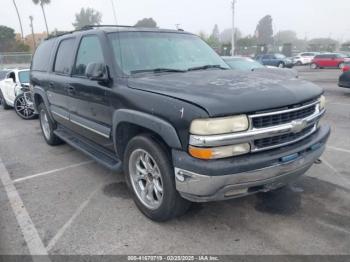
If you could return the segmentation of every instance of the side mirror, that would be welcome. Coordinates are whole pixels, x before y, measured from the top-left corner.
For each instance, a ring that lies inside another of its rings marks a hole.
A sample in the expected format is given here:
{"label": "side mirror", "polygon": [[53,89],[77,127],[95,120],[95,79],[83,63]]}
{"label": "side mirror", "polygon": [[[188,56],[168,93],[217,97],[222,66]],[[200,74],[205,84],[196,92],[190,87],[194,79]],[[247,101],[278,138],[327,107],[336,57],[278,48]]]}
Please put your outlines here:
{"label": "side mirror", "polygon": [[106,65],[102,63],[89,63],[86,68],[86,77],[90,79],[90,80],[101,81],[107,81],[109,77],[108,74],[108,70],[107,65]]}

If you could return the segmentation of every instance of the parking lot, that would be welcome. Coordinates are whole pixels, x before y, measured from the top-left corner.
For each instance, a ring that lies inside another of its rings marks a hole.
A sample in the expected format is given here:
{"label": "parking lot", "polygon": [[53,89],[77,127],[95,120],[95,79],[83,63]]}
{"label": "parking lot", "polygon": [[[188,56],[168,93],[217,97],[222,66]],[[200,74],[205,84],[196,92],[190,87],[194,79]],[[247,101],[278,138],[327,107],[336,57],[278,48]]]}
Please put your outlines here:
{"label": "parking lot", "polygon": [[0,111],[0,254],[174,254],[300,254],[304,255],[319,254],[350,254],[350,135],[350,90],[337,87],[338,70],[311,70],[306,67],[299,67],[300,78],[312,81],[324,88],[328,103],[328,111],[323,121],[332,126],[332,134],[321,163],[316,165],[304,176],[289,188],[273,193],[255,195],[245,198],[215,203],[195,204],[185,216],[166,223],[154,223],[141,214],[134,204],[124,182],[123,174],[116,174],[102,167],[68,145],[49,147],[43,139],[38,121],[23,121],[12,111]]}

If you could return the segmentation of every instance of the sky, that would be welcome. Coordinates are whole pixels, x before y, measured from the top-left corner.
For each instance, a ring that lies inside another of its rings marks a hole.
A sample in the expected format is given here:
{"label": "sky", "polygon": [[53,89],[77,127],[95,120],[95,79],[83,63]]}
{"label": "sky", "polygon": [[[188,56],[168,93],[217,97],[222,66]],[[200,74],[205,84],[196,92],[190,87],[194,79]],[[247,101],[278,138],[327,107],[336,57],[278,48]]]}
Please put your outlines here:
{"label": "sky", "polygon": [[[51,0],[51,4],[45,7],[48,21],[49,30],[72,30],[75,17],[75,13],[79,12],[82,7],[91,7],[101,12],[103,16],[103,24],[115,24],[111,1],[114,1],[117,16],[118,24],[133,25],[140,19],[147,17],[153,17],[161,28],[175,28],[175,24],[180,24],[183,29],[197,34],[201,31],[211,34],[214,24],[218,24],[220,31],[231,27],[232,16],[231,5],[232,0],[178,0],[174,1],[166,0]],[[259,20],[267,14],[272,15],[274,31],[287,30],[295,30],[300,38],[331,37],[342,42],[350,39],[350,25],[348,19],[350,8],[350,0],[237,0],[235,22],[235,26],[241,30],[244,35],[253,34]],[[31,0],[16,0],[22,20],[25,35],[30,34],[29,19],[30,14],[34,16],[34,32],[41,32],[45,30],[44,20],[39,6],[35,6]],[[17,16],[11,0],[1,0],[0,15],[0,25],[5,25],[14,28],[16,32],[20,32]]]}

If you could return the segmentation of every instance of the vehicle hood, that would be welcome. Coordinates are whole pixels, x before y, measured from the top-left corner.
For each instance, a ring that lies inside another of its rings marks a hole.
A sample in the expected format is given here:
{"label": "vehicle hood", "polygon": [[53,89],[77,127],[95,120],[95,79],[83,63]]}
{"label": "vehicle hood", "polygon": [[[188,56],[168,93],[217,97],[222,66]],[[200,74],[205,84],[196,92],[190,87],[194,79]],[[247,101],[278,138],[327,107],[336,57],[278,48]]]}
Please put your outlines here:
{"label": "vehicle hood", "polygon": [[207,111],[210,116],[223,116],[244,113],[250,113],[270,109],[279,108],[304,102],[316,98],[322,94],[323,90],[319,87],[309,82],[292,78],[288,78],[274,74],[268,74],[267,77],[265,72],[248,72],[228,70],[205,70],[192,72],[146,75],[130,78],[128,80],[128,86],[132,88],[150,92],[183,100],[201,107]]}

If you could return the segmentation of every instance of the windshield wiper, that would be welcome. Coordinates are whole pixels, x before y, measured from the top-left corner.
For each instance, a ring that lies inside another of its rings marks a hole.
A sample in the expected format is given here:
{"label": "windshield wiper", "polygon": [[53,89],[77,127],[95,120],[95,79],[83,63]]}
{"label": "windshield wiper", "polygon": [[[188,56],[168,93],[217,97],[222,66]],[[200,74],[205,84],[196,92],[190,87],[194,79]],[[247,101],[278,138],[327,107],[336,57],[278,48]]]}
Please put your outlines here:
{"label": "windshield wiper", "polygon": [[180,72],[182,73],[188,71],[186,70],[177,69],[167,68],[157,68],[155,69],[148,69],[134,70],[130,72],[132,74],[145,73],[149,72],[154,73],[173,72]]}
{"label": "windshield wiper", "polygon": [[204,70],[210,69],[213,68],[217,68],[226,70],[229,69],[220,65],[205,65],[203,66],[193,67],[188,69],[188,71]]}

